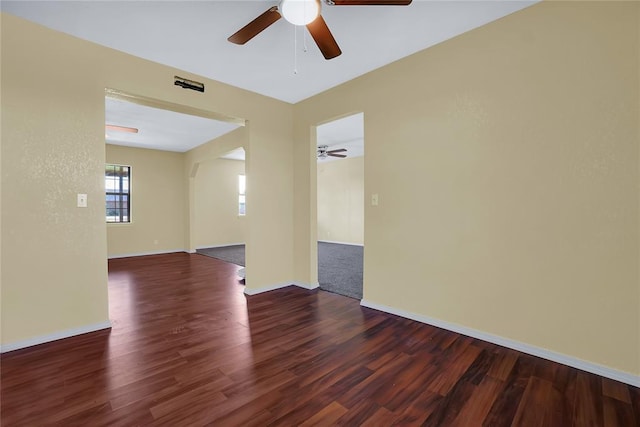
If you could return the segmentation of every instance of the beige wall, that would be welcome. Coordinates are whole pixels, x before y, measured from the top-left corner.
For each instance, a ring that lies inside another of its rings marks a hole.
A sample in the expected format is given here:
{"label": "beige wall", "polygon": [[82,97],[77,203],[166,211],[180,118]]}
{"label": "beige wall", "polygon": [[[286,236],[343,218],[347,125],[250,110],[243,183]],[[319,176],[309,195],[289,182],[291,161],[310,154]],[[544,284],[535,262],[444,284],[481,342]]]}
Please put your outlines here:
{"label": "beige wall", "polygon": [[[104,323],[108,318],[107,306],[106,231],[104,219],[104,88],[96,87],[89,79],[80,77],[85,72],[91,72],[94,63],[92,55],[70,57],[51,45],[40,31],[31,33],[24,28],[15,28],[16,20],[2,15],[2,76],[2,214],[2,339],[4,344],[79,327]],[[88,207],[80,209],[76,207],[76,193],[88,193]],[[94,108],[86,108],[93,98],[97,100]]]}
{"label": "beige wall", "polygon": [[183,153],[125,147],[106,144],[106,162],[131,166],[131,223],[123,224],[107,224],[107,241],[109,257],[185,250],[185,215],[184,168]]}
{"label": "beige wall", "polygon": [[[364,298],[370,302],[464,326],[636,375],[640,374],[639,183],[639,4],[635,2],[543,2],[354,80],[296,105],[296,273],[299,280],[313,280],[314,198],[313,125],[356,111],[364,111],[367,152],[365,159],[365,197],[379,193],[379,207],[365,206],[365,241]],[[408,280],[398,280],[399,271]]]}
{"label": "beige wall", "polygon": [[[59,33],[2,13],[1,31],[2,191],[2,278],[2,345],[18,342],[103,323],[108,320],[107,285],[107,234],[104,216],[104,90],[110,88],[247,120],[244,130],[246,149],[255,154],[246,160],[251,211],[247,218],[247,290],[291,281],[293,277],[293,170],[292,105],[196,76],[190,76],[206,83],[206,93],[186,91],[173,85],[173,75],[189,77],[189,73],[140,59]],[[89,208],[76,208],[76,193],[88,193]],[[190,240],[191,211],[184,219],[184,236]],[[189,185],[185,179],[182,188],[190,196]]]}
{"label": "beige wall", "polygon": [[[186,209],[190,214],[187,239],[190,252],[204,245],[198,243],[202,233],[198,224],[205,213],[200,212],[202,203],[199,199],[203,196],[197,188],[203,189],[203,185],[196,186],[199,181],[202,185],[201,169],[207,169],[207,164],[215,164],[221,156],[237,148],[242,148],[245,152],[245,161],[243,165],[244,172],[248,182],[246,192],[250,193],[251,178],[248,173],[248,159],[250,161],[249,128],[239,128],[205,144],[199,146],[185,153],[184,159],[185,169],[185,191],[190,195]],[[248,227],[250,223],[246,220],[252,216],[246,216],[236,221],[241,229],[246,243],[248,239]],[[247,195],[247,206],[251,205],[250,195]],[[229,243],[237,243],[241,241],[231,242]]]}
{"label": "beige wall", "polygon": [[364,157],[342,159],[337,161],[324,162],[320,161],[317,165],[318,176],[317,181],[317,208],[318,240],[348,243],[362,245],[364,229]]}
{"label": "beige wall", "polygon": [[195,180],[195,220],[194,224],[195,246],[198,248],[236,244],[245,242],[245,217],[239,215],[238,208],[238,175],[245,175],[245,166],[243,161],[224,159],[215,159],[200,163]]}
{"label": "beige wall", "polygon": [[[244,174],[244,162],[231,160],[203,157],[193,178],[194,189],[191,206],[189,202],[189,192],[185,191],[189,178],[186,169],[190,166],[185,159],[196,156],[209,146],[224,149],[226,138],[224,136],[187,153],[181,153],[125,147],[106,144],[106,162],[132,166],[132,222],[128,224],[107,224],[108,257],[113,257],[161,252],[192,250],[188,242],[191,227],[194,238],[193,248],[245,242],[245,217],[237,217],[237,174]],[[192,210],[191,221],[186,220]]]}

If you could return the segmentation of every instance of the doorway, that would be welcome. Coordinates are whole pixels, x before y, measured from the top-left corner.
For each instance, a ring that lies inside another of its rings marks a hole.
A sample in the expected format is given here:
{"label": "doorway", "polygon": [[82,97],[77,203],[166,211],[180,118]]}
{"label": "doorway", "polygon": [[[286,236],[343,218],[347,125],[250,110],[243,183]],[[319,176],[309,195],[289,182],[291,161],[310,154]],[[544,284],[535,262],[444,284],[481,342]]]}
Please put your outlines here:
{"label": "doorway", "polygon": [[219,158],[200,163],[194,183],[195,205],[195,238],[196,252],[208,256],[243,267],[245,266],[246,212],[246,197],[245,152],[244,148],[238,148],[222,155]]}
{"label": "doorway", "polygon": [[[105,93],[105,119],[106,165],[124,166],[129,174],[126,200],[128,204],[126,221],[107,223],[107,245],[109,258],[114,258],[175,252],[191,252],[194,246],[192,229],[194,225],[194,193],[190,191],[191,182],[195,176],[200,162],[205,162],[214,150],[205,150],[207,146],[235,132],[243,133],[245,120],[228,117],[209,111],[107,89]],[[237,136],[242,146],[244,134]],[[105,180],[108,180],[108,166],[105,173]]]}
{"label": "doorway", "polygon": [[364,113],[358,113],[317,126],[317,224],[318,246],[318,281],[321,289],[362,300],[363,292],[364,215]]}

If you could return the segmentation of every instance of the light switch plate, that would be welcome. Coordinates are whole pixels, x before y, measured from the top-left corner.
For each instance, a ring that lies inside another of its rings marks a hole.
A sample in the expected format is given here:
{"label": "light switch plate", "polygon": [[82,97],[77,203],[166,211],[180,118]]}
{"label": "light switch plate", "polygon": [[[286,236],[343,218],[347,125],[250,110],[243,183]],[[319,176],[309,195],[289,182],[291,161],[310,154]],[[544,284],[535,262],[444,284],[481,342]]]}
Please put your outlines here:
{"label": "light switch plate", "polygon": [[87,206],[87,194],[83,194],[79,193],[77,195],[77,207],[84,208],[88,207]]}
{"label": "light switch plate", "polygon": [[371,205],[374,206],[378,206],[379,202],[379,198],[378,194],[372,194],[371,199]]}

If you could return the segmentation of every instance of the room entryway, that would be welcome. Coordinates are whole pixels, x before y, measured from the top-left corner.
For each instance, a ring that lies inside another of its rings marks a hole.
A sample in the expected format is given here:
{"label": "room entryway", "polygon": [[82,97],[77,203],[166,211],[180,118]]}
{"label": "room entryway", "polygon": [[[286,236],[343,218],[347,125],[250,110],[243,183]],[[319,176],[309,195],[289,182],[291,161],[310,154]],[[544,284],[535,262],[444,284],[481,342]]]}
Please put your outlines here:
{"label": "room entryway", "polygon": [[[237,148],[216,158],[200,163],[197,174],[194,178],[194,238],[196,253],[209,256],[244,267],[245,263],[246,215],[246,198],[245,191],[246,187],[245,150],[241,148]],[[243,268],[239,273],[240,278],[244,278]]]}
{"label": "room entryway", "polygon": [[364,215],[364,113],[358,113],[317,126],[317,216],[318,256],[318,281],[321,289],[358,299],[363,298]]}

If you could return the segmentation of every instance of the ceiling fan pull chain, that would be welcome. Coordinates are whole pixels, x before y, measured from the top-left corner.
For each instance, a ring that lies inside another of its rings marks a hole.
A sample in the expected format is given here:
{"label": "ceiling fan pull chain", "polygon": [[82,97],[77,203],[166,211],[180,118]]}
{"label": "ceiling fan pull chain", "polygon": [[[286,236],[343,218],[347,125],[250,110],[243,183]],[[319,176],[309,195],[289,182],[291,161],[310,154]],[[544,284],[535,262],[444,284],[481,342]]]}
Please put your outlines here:
{"label": "ceiling fan pull chain", "polygon": [[302,30],[303,34],[303,50],[306,54],[307,50],[306,35],[306,31]]}
{"label": "ceiling fan pull chain", "polygon": [[298,27],[294,25],[293,27],[294,31],[294,71],[293,69],[294,74],[297,74],[298,73],[297,66],[297,33],[296,28]]}

